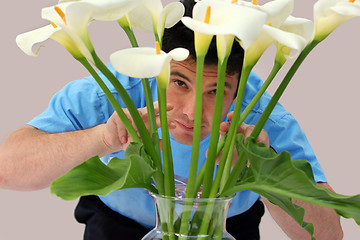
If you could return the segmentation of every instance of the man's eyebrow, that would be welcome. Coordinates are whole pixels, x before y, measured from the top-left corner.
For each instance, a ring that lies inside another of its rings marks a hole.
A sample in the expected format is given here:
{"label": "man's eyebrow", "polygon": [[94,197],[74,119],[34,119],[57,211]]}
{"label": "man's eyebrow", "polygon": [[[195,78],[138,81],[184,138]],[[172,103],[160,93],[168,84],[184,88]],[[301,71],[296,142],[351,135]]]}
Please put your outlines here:
{"label": "man's eyebrow", "polygon": [[171,75],[174,76],[178,76],[190,82],[190,80],[187,76],[182,73],[178,71],[171,71]]}
{"label": "man's eyebrow", "polygon": [[[172,71],[171,74],[173,76],[178,76],[190,82],[191,82],[189,78],[185,75],[182,73],[178,71]],[[225,82],[225,87],[230,88],[228,89],[232,89],[232,87],[231,83],[227,82]],[[211,86],[216,87],[217,85],[217,83],[215,83]]]}
{"label": "man's eyebrow", "polygon": [[[226,87],[230,89],[232,89],[232,84],[228,82],[225,82],[225,87]],[[216,87],[217,85],[217,83],[212,84],[213,87]]]}

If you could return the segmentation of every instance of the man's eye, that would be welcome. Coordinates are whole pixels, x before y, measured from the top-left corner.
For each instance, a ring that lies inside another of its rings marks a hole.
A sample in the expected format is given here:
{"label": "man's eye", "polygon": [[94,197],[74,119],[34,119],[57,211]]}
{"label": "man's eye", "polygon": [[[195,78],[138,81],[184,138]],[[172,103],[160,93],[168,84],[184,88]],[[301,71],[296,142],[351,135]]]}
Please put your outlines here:
{"label": "man's eye", "polygon": [[213,95],[216,95],[216,89],[212,90],[209,92],[209,93]]}
{"label": "man's eye", "polygon": [[180,80],[174,80],[174,82],[177,86],[182,87],[186,87],[186,86],[185,82],[184,82]]}

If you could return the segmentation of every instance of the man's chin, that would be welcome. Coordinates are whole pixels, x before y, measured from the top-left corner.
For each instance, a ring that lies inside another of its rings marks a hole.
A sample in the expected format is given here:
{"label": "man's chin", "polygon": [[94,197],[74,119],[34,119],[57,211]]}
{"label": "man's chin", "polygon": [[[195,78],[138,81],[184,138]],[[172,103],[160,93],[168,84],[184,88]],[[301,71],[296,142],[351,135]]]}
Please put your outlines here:
{"label": "man's chin", "polygon": [[181,144],[188,145],[192,145],[193,141],[191,137],[191,140],[190,138],[178,137],[176,135],[172,137],[176,140],[175,141]]}
{"label": "man's chin", "polygon": [[180,129],[171,129],[170,132],[172,136],[175,140],[177,142],[181,144],[188,145],[192,145],[193,140],[193,136],[189,134],[184,133],[180,131],[178,130]]}
{"label": "man's chin", "polygon": [[[188,145],[193,145],[193,135],[180,131],[176,129],[171,129],[170,132],[172,136],[175,140],[177,142],[181,144]],[[202,135],[201,140],[204,138]]]}

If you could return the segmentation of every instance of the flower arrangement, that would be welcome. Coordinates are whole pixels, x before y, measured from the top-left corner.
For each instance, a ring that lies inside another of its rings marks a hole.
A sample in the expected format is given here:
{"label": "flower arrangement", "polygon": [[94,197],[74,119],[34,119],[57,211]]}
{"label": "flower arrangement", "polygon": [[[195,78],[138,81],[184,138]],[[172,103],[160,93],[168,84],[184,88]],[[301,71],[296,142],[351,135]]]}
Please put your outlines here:
{"label": "flower arrangement", "polygon": [[[265,196],[273,203],[284,207],[289,214],[312,235],[312,225],[303,222],[304,213],[290,201],[294,198],[332,208],[341,216],[353,218],[360,225],[360,196],[347,197],[329,192],[316,186],[312,177],[311,168],[305,160],[292,160],[287,152],[277,153],[255,140],[264,126],[273,109],[306,56],[337,27],[348,19],[360,15],[360,2],[356,0],[319,0],[314,6],[314,23],[306,19],[291,17],[294,2],[290,0],[273,0],[261,6],[255,1],[202,0],[195,5],[192,18],[183,16],[184,10],[181,3],[172,3],[163,8],[161,1],[139,0],[89,0],[67,1],[63,0],[58,5],[42,9],[42,18],[51,21],[49,25],[18,36],[17,43],[22,50],[29,55],[38,55],[31,50],[34,44],[50,38],[62,44],[90,73],[101,87],[126,127],[133,141],[126,151],[125,159],[118,161],[114,159],[107,165],[103,164],[97,156],[90,159],[54,182],[51,187],[52,192],[64,199],[71,200],[87,194],[105,195],[114,190],[129,188],[144,188],[153,193],[171,197],[175,197],[175,183],[166,115],[166,90],[169,79],[170,61],[182,61],[188,57],[188,50],[179,48],[167,53],[161,51],[164,28],[172,26],[181,20],[186,26],[194,31],[197,69],[197,89],[192,157],[186,193],[186,198],[190,199],[195,198],[202,184],[202,198],[226,197],[245,189],[251,190]],[[93,21],[117,21],[127,34],[134,48],[122,50],[111,55],[111,62],[117,71],[132,77],[142,78],[149,115],[149,130],[145,125],[135,106],[122,85],[99,58],[89,37],[88,25]],[[201,116],[202,102],[201,98],[202,72],[208,47],[214,36],[216,36],[219,62],[217,94],[209,150],[206,164],[199,171],[197,162],[201,133]],[[237,94],[234,114],[227,136],[219,142],[219,127],[221,120],[222,97],[227,61],[233,44],[240,44],[245,51],[244,62]],[[237,128],[245,119],[286,61],[291,58],[295,59],[289,71],[282,81],[265,111],[256,125],[250,138],[244,140],[242,135],[236,133]],[[265,50],[275,42],[277,49],[273,70],[256,96],[244,111],[240,112],[246,83],[250,73]],[[147,78],[157,77],[161,124],[162,152],[160,147],[153,106]],[[133,27],[154,31],[156,48],[142,48],[138,46],[133,31]],[[127,106],[136,128],[132,124],[96,71],[93,66],[100,70],[113,85]],[[180,234],[185,236],[190,224],[190,214],[184,214],[181,218]],[[206,233],[208,223],[205,218],[200,223],[199,235]],[[231,169],[231,157],[235,148],[239,155],[237,163]],[[221,150],[222,158],[214,177],[215,160]],[[150,11],[151,20],[137,17],[144,15],[143,11]],[[135,67],[127,64],[130,60],[142,63]],[[205,214],[211,215],[211,203],[209,209]],[[177,239],[175,235],[168,239]]]}

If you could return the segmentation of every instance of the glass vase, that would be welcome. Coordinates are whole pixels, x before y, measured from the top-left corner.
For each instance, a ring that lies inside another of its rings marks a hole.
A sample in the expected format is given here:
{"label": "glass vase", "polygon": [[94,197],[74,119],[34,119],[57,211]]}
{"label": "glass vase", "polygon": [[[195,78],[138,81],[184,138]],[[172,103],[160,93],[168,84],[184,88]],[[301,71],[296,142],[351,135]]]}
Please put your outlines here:
{"label": "glass vase", "polygon": [[222,198],[197,198],[191,199],[179,197],[169,197],[150,193],[154,200],[156,209],[156,223],[155,228],[142,238],[142,240],[156,240],[160,239],[169,240],[200,240],[223,239],[236,240],[226,230],[226,217],[228,209],[234,196]]}

